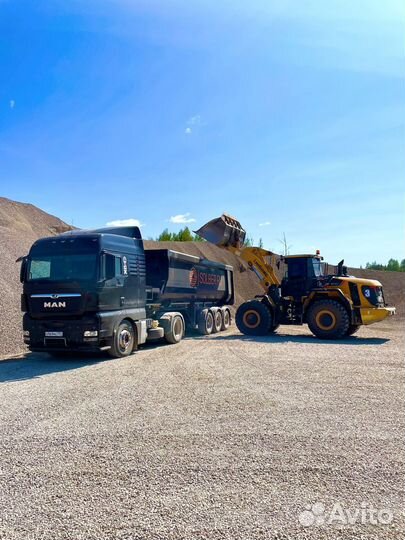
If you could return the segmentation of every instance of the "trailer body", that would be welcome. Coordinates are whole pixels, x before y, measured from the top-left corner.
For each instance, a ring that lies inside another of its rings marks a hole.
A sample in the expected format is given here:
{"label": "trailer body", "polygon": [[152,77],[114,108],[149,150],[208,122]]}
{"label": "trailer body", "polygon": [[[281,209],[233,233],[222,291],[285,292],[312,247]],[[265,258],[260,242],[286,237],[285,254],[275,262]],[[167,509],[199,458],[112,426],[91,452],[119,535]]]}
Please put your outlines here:
{"label": "trailer body", "polygon": [[[22,262],[21,277],[23,284],[22,304],[24,340],[32,351],[112,351],[114,356],[126,356],[116,352],[120,333],[132,349],[150,339],[166,338],[170,342],[179,342],[186,329],[198,329],[204,333],[219,331],[219,322],[222,317],[222,330],[230,321],[230,307],[234,300],[233,268],[226,265],[167,249],[144,250],[141,234],[137,227],[120,227],[91,231],[75,231],[36,241]],[[212,321],[217,323],[210,329]]]}

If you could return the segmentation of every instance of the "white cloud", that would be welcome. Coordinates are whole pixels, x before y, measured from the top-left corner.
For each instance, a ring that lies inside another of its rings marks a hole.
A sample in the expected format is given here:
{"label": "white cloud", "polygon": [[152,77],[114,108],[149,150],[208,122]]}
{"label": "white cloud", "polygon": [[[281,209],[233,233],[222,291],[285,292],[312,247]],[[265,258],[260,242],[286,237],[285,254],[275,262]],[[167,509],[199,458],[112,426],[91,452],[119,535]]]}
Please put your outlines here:
{"label": "white cloud", "polygon": [[187,124],[190,126],[197,125],[201,125],[202,123],[201,115],[197,114],[197,115],[192,116],[187,120]]}
{"label": "white cloud", "polygon": [[196,221],[194,218],[190,217],[189,218],[190,214],[189,212],[185,214],[174,215],[176,216],[171,216],[169,220],[172,223],[177,224],[181,224],[192,223]]}
{"label": "white cloud", "polygon": [[185,134],[189,135],[200,128],[201,127],[205,125],[205,124],[202,120],[202,119],[201,115],[197,114],[190,117],[186,122],[186,126],[184,132]]}
{"label": "white cloud", "polygon": [[9,104],[10,109],[13,109],[15,106],[15,100],[11,100],[10,99]]}
{"label": "white cloud", "polygon": [[260,222],[259,227],[262,227],[271,225],[271,222],[270,221],[266,221],[261,223]]}
{"label": "white cloud", "polygon": [[106,226],[112,227],[119,226],[136,226],[141,227],[145,225],[138,220],[139,219],[130,218],[128,219],[114,220],[106,223]]}

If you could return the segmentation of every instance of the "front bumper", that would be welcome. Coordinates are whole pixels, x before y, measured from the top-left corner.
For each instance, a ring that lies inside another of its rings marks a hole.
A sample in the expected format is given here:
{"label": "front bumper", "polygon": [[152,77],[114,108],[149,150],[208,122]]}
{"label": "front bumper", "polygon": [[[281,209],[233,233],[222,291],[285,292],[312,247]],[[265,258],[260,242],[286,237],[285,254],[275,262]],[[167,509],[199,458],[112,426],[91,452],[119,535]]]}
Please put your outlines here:
{"label": "front bumper", "polygon": [[[40,320],[32,319],[29,315],[25,315],[23,320],[24,338],[25,343],[31,351],[61,351],[96,352],[109,349],[111,344],[109,340],[100,338],[99,322],[97,318],[92,318],[86,317],[81,319],[71,320]],[[98,337],[85,337],[84,333],[89,330],[98,332]]]}
{"label": "front bumper", "polygon": [[360,312],[362,321],[362,324],[367,325],[384,320],[386,318],[392,316],[396,314],[396,307],[380,307],[372,308],[366,307],[368,308],[360,308]]}

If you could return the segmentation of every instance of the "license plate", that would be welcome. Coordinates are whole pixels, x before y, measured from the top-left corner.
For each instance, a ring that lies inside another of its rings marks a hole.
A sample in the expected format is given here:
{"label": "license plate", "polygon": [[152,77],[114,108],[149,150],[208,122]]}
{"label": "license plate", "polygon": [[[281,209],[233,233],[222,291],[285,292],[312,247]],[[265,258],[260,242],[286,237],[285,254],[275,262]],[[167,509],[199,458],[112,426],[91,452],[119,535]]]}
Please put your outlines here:
{"label": "license plate", "polygon": [[46,331],[45,333],[45,337],[63,337],[63,332],[57,331]]}

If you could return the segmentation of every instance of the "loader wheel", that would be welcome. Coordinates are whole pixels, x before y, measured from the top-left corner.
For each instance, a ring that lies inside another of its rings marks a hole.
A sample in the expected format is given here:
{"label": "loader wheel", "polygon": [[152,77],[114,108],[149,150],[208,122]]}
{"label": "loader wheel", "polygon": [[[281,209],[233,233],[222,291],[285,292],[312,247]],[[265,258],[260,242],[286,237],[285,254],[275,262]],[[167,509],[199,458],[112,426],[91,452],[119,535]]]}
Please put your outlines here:
{"label": "loader wheel", "polygon": [[317,337],[321,339],[339,339],[347,335],[350,324],[348,312],[342,304],[334,300],[320,300],[313,303],[308,310],[307,319],[308,325],[312,333]]}
{"label": "loader wheel", "polygon": [[361,325],[350,324],[348,330],[346,334],[348,336],[350,336],[354,334],[359,330]]}
{"label": "loader wheel", "polygon": [[217,333],[221,331],[222,327],[222,323],[223,323],[222,319],[222,315],[221,310],[218,309],[218,310],[214,312],[213,316],[214,318],[213,333]]}
{"label": "loader wheel", "polygon": [[246,302],[240,305],[236,313],[236,324],[240,332],[247,335],[255,335],[259,336],[268,334],[272,325],[272,316],[268,307],[263,303],[257,300],[251,300],[253,301]]}
{"label": "loader wheel", "polygon": [[129,356],[133,352],[136,347],[136,337],[134,329],[131,323],[127,320],[123,320],[119,325],[114,335],[111,349],[108,351],[111,357],[117,358]]}

